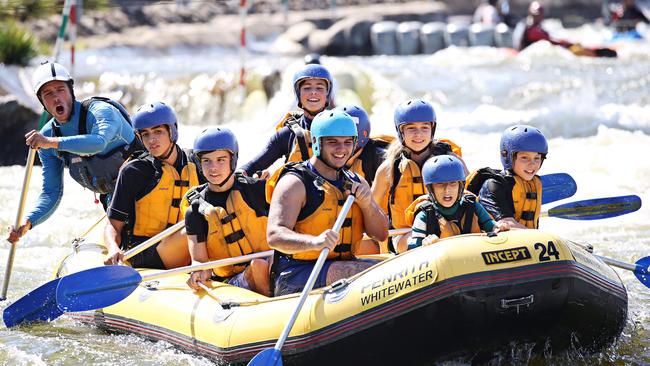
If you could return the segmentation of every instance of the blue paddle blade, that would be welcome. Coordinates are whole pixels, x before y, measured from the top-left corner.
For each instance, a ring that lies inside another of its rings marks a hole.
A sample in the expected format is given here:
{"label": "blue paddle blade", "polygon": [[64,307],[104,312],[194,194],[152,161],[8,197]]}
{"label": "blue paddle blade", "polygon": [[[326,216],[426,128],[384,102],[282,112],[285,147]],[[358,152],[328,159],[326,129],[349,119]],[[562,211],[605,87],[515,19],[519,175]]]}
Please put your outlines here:
{"label": "blue paddle blade", "polygon": [[585,200],[564,204],[553,208],[548,211],[548,216],[576,220],[594,220],[614,217],[630,213],[638,210],[641,206],[641,198],[635,195],[623,196]]}
{"label": "blue paddle blade", "polygon": [[71,274],[62,278],[61,279],[56,290],[56,301],[59,308],[66,312],[85,311],[103,308],[114,304],[124,299],[135,290],[142,279],[141,275],[131,267],[125,266],[112,265],[110,266],[98,267]]}
{"label": "blue paddle blade", "polygon": [[256,355],[254,358],[249,361],[248,366],[283,366],[281,351],[274,348],[270,348],[264,350]]}
{"label": "blue paddle blade", "polygon": [[542,204],[558,201],[573,196],[577,190],[577,186],[575,181],[569,174],[563,173],[554,173],[541,176],[542,188]]}
{"label": "blue paddle blade", "polygon": [[635,264],[636,264],[637,268],[634,272],[637,279],[647,287],[650,288],[650,256],[647,256],[638,260]]}
{"label": "blue paddle blade", "polygon": [[39,321],[52,321],[64,313],[58,307],[56,301],[56,289],[60,279],[55,279],[33,290],[4,309],[3,318],[6,327],[11,327],[25,323]]}

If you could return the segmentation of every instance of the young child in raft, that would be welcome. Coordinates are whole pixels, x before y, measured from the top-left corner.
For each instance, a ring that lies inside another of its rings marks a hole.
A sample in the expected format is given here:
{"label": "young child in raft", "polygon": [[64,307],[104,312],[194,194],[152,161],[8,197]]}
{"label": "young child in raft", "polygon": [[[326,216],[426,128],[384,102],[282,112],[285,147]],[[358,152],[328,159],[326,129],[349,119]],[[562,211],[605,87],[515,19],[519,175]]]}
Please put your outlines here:
{"label": "young child in raft", "polygon": [[501,172],[488,168],[481,168],[468,179],[467,189],[472,192],[478,193],[480,202],[496,221],[507,223],[513,228],[525,228],[537,229],[541,210],[542,188],[541,178],[537,175],[548,152],[547,140],[539,129],[526,125],[515,125],[505,130],[501,137],[500,146],[501,160],[504,168]]}
{"label": "young child in raft", "polygon": [[498,223],[494,221],[473,194],[463,194],[466,175],[462,162],[453,155],[433,156],[425,162],[422,173],[428,194],[419,198],[410,205],[406,212],[407,221],[412,222],[412,232],[408,242],[408,250],[424,245],[431,245],[440,239],[461,234],[487,232],[492,231],[496,232],[509,230],[509,225],[505,223]]}

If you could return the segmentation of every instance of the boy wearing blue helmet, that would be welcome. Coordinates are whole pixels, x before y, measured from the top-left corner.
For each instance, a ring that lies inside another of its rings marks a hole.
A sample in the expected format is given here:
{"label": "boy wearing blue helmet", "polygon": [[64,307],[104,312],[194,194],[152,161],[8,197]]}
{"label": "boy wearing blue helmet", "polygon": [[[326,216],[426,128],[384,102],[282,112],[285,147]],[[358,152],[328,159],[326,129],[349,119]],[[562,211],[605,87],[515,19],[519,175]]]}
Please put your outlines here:
{"label": "boy wearing blue helmet", "polygon": [[[377,252],[378,247],[367,248],[360,242],[364,232],[375,240],[382,241],[387,237],[388,225],[387,217],[373,200],[368,182],[343,168],[354,150],[357,138],[356,124],[347,113],[339,111],[325,111],[317,115],[312,124],[312,139],[314,154],[308,161],[288,164],[276,171],[267,184],[266,198],[270,203],[267,237],[269,246],[277,251],[272,271],[276,296],[298,292],[302,290],[322,249],[329,248],[330,252],[316,281],[315,288],[326,286],[342,278],[346,278],[371,266],[374,263],[356,259],[355,255]],[[356,198],[339,233],[331,229],[348,194],[354,194]]]}
{"label": "boy wearing blue helmet", "polygon": [[[133,125],[147,152],[126,163],[120,172],[112,200],[107,213],[109,220],[104,233],[105,244],[109,248],[105,264],[116,264],[122,261],[124,251],[154,236],[182,219],[180,205],[183,195],[192,187],[200,183],[196,165],[191,159],[191,154],[181,149],[176,143],[178,136],[176,116],[173,110],[161,101],[141,106],[133,117]],[[160,269],[173,268],[188,264],[190,260],[185,235],[178,232],[130,259],[131,266]]]}
{"label": "boy wearing blue helmet", "polygon": [[267,170],[278,158],[285,157],[285,162],[306,161],[312,154],[310,136],[310,131],[312,120],[318,113],[326,109],[330,105],[332,92],[333,80],[328,70],[320,64],[308,64],[298,71],[293,78],[294,93],[298,102],[298,107],[302,109],[302,113],[288,113],[276,127],[276,132],[271,138],[262,152],[241,168],[245,174],[251,176],[257,172],[262,172],[261,178],[268,178]]}
{"label": "boy wearing blue helmet", "polygon": [[478,192],[480,201],[489,213],[498,221],[507,223],[514,228],[538,228],[538,223],[541,210],[542,188],[541,178],[537,175],[548,152],[547,140],[539,129],[526,125],[516,125],[506,129],[502,135],[500,143],[501,160],[504,168],[502,172],[496,171],[489,168],[478,169],[468,180],[467,189],[475,193]]}
{"label": "boy wearing blue helmet", "polygon": [[[182,208],[185,212],[185,220],[189,249],[193,264],[240,256],[269,250],[266,238],[268,206],[264,198],[265,181],[247,177],[235,172],[238,158],[238,143],[234,134],[226,128],[210,128],[203,131],[195,140],[193,150],[200,160],[201,171],[208,182],[189,191],[183,201]],[[261,259],[253,259],[249,265],[236,265],[193,272],[187,282],[188,286],[195,290],[200,290],[200,283],[205,283],[215,276],[226,283],[270,296],[269,271],[268,261]]]}
{"label": "boy wearing blue helmet", "polygon": [[458,158],[448,155],[430,157],[423,167],[423,178],[428,194],[419,198],[410,205],[406,212],[407,222],[412,222],[412,231],[408,243],[408,250],[413,249],[422,245],[429,245],[443,238],[463,234],[496,231],[507,231],[509,228],[508,224],[495,222],[486,211],[473,194],[463,194],[466,175],[463,164]]}

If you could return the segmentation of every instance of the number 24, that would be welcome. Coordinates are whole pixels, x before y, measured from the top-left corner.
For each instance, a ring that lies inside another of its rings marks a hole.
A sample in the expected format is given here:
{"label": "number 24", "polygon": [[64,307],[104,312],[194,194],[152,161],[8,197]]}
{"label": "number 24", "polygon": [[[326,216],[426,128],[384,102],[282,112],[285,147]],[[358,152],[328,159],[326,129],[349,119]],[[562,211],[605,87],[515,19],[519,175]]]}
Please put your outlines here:
{"label": "number 24", "polygon": [[549,261],[551,260],[551,256],[555,258],[555,260],[559,260],[560,254],[552,241],[548,241],[547,246],[542,243],[535,243],[533,247],[537,250],[540,250],[539,257],[539,262]]}

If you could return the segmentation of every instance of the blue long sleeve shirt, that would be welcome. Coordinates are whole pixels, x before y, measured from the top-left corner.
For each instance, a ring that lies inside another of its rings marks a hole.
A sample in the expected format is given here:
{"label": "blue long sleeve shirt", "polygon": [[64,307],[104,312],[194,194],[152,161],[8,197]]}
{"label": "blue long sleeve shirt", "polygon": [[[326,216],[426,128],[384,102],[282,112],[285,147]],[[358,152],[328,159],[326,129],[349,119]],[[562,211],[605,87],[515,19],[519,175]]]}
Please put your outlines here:
{"label": "blue long sleeve shirt", "polygon": [[[295,134],[286,126],[284,126],[272,136],[264,149],[254,158],[243,166],[240,168],[243,170],[250,176],[257,172],[268,168],[278,159],[284,156],[286,160],[293,148],[295,139]],[[303,113],[300,120],[300,125],[306,130],[310,130],[311,124],[311,120],[304,116]]]}
{"label": "blue long sleeve shirt", "polygon": [[87,134],[80,136],[78,130],[81,107],[81,102],[75,100],[71,117],[66,123],[60,124],[53,119],[47,122],[40,132],[45,136],[54,137],[53,125],[56,123],[60,130],[62,137],[59,138],[59,148],[40,149],[38,152],[42,165],[43,178],[42,191],[39,196],[35,207],[27,216],[33,227],[47,220],[56,210],[60,202],[63,192],[63,179],[64,161],[58,152],[64,151],[80,155],[104,155],[117,148],[130,144],[134,140],[135,135],[132,127],[116,108],[106,102],[96,101],[90,104],[86,120]]}

